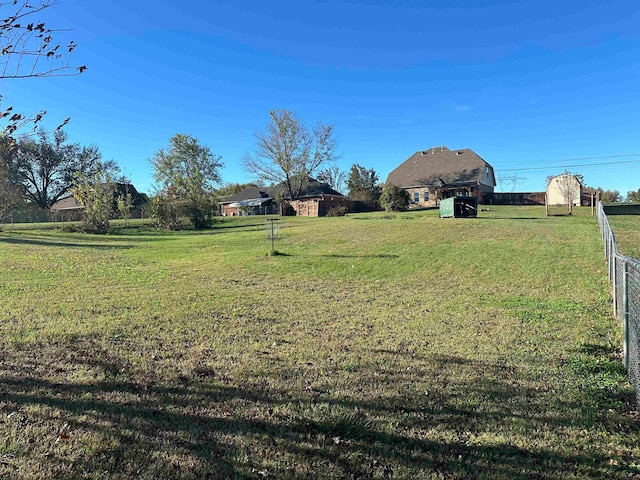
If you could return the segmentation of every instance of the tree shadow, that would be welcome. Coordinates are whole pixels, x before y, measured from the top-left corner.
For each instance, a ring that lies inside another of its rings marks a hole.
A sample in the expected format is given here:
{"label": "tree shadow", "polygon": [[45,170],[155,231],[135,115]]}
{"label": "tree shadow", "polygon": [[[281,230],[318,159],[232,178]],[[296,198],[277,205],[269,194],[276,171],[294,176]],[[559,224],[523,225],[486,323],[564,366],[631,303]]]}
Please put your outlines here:
{"label": "tree shadow", "polygon": [[13,237],[0,237],[0,243],[35,246],[52,247],[82,248],[103,249],[128,249],[132,246],[124,245],[108,244],[102,243],[68,242],[56,241],[47,239],[39,238]]}
{"label": "tree shadow", "polygon": [[493,216],[489,217],[489,216],[478,215],[477,219],[478,218],[484,220],[539,220],[543,220],[548,217],[517,217],[497,216]]}
{"label": "tree shadow", "polygon": [[386,259],[396,259],[401,257],[399,255],[391,254],[322,254],[317,256],[321,257],[330,258],[365,258]]}
{"label": "tree shadow", "polygon": [[[72,478],[111,478],[512,478],[627,478],[632,472],[626,467],[612,462],[607,447],[569,450],[565,448],[519,446],[508,438],[481,441],[492,429],[522,431],[537,436],[540,429],[591,429],[591,419],[582,416],[580,403],[558,404],[554,415],[543,415],[533,407],[543,401],[553,401],[553,396],[530,387],[511,383],[519,374],[513,366],[447,355],[432,355],[411,370],[390,367],[385,371],[376,363],[362,363],[353,378],[365,377],[386,383],[381,397],[360,395],[357,388],[349,393],[330,390],[323,392],[292,388],[297,382],[283,384],[278,370],[261,371],[243,379],[195,363],[189,375],[176,375],[135,364],[92,340],[79,337],[66,344],[37,344],[21,350],[2,349],[3,364],[0,368],[0,409],[6,419],[3,429],[20,428],[24,439],[24,453],[0,464],[0,475],[24,475],[39,462],[46,476]],[[431,378],[429,395],[408,393],[405,388],[423,378]],[[400,352],[380,350],[389,366]],[[70,438],[63,443],[54,440],[61,430]],[[638,437],[638,428],[630,430],[630,441]],[[288,371],[305,379],[304,372]],[[604,424],[597,429],[618,428]],[[461,367],[468,375],[459,377]]]}

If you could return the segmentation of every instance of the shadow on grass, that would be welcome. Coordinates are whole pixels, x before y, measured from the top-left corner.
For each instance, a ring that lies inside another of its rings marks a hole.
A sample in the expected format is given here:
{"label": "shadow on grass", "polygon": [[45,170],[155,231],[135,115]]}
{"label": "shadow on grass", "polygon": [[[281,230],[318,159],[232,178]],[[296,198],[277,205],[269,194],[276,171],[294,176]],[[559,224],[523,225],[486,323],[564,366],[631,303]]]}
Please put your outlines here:
{"label": "shadow on grass", "polygon": [[[162,369],[141,371],[122,358],[87,339],[76,339],[73,345],[40,345],[14,352],[3,349],[0,381],[1,405],[8,427],[19,426],[25,435],[23,453],[0,465],[0,473],[27,477],[36,463],[53,477],[78,478],[420,478],[628,478],[629,470],[610,461],[606,450],[528,447],[518,446],[508,438],[486,442],[477,440],[477,435],[514,426],[534,435],[551,425],[580,429],[591,428],[591,419],[581,417],[580,404],[567,405],[563,415],[543,417],[533,406],[549,399],[536,390],[512,384],[509,380],[518,376],[513,367],[448,356],[434,356],[425,360],[428,367],[408,373],[402,369],[388,371],[386,391],[394,395],[364,398],[357,393],[316,392],[279,382],[266,383],[258,376],[235,380],[225,372],[195,365],[190,375],[172,376]],[[427,374],[435,385],[430,395],[402,393],[401,389]],[[383,372],[373,365],[363,365],[358,375],[379,377]],[[455,378],[460,365],[476,375],[472,378]],[[63,428],[69,439],[62,445],[53,441]],[[96,380],[73,380],[80,370]]]}
{"label": "shadow on grass", "polygon": [[500,216],[501,217],[488,216],[480,215],[476,218],[484,220],[542,220],[549,217],[512,217]]}
{"label": "shadow on grass", "polygon": [[361,255],[356,254],[352,255],[346,254],[323,254],[317,256],[321,257],[330,258],[365,258],[388,259],[393,259],[400,258],[400,256],[393,254],[359,254]]}
{"label": "shadow on grass", "polygon": [[67,242],[56,241],[47,239],[39,238],[11,237],[0,237],[0,243],[24,245],[36,246],[53,247],[85,248],[102,249],[128,249],[132,247],[126,245],[118,245],[101,243]]}

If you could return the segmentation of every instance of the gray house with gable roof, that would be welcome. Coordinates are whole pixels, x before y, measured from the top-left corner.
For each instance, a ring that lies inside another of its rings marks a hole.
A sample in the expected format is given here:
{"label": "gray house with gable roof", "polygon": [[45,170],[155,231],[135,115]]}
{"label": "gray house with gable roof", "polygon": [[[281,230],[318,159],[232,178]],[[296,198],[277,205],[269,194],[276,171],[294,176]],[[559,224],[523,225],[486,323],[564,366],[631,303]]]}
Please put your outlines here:
{"label": "gray house with gable roof", "polygon": [[386,183],[395,185],[407,190],[414,206],[433,207],[438,205],[440,199],[456,196],[478,196],[481,202],[484,197],[493,194],[496,183],[493,167],[478,155],[470,149],[451,150],[444,146],[416,152],[396,168],[388,175]]}

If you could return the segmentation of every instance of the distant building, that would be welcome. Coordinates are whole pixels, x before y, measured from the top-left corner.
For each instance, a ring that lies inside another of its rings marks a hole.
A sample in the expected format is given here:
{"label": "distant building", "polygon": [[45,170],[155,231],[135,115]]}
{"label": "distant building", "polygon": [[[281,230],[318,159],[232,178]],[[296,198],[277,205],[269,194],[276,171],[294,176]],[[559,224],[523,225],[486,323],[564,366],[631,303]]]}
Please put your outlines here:
{"label": "distant building", "polygon": [[291,200],[283,184],[266,187],[261,187],[253,185],[235,194],[220,200],[221,214],[225,216],[259,215],[281,213],[276,202],[276,198],[289,204],[297,216],[325,216],[331,208],[343,206],[352,211],[354,202],[334,189],[326,183],[309,178],[298,198]]}
{"label": "distant building", "polygon": [[444,146],[416,152],[396,168],[388,175],[386,183],[398,186],[406,190],[410,195],[413,206],[432,207],[437,206],[440,199],[456,196],[477,196],[482,200],[485,196],[489,197],[493,194],[496,183],[493,167],[478,155],[470,149],[451,150]]}
{"label": "distant building", "polygon": [[278,213],[277,206],[271,194],[264,189],[255,185],[251,185],[237,193],[220,199],[219,202],[222,216],[266,215]]}
{"label": "distant building", "polygon": [[564,173],[555,177],[551,178],[547,186],[546,193],[547,204],[551,206],[567,205],[580,206],[582,201],[583,186],[577,176],[566,173]]}
{"label": "distant building", "polygon": [[[68,221],[81,220],[84,207],[71,195],[58,200],[50,208],[53,220]],[[139,193],[135,187],[131,184],[121,183],[116,183],[114,195],[114,203],[117,196],[130,194],[132,199],[133,208],[132,213],[132,218],[141,218],[143,214],[142,209],[149,199],[147,195],[143,193]]]}

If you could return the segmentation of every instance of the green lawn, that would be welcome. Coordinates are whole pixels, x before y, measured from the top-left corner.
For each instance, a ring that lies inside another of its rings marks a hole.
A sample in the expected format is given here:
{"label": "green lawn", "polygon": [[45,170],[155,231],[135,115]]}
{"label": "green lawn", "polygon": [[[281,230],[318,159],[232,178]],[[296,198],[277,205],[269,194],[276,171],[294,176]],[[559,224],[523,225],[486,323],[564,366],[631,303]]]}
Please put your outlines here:
{"label": "green lawn", "polygon": [[626,479],[640,474],[640,427],[631,413],[634,397],[620,361],[621,326],[613,319],[607,273],[597,222],[588,209],[577,209],[573,217],[544,217],[544,207],[493,207],[476,219],[439,219],[435,209],[397,214],[356,214],[340,218],[281,218],[278,256],[268,256],[263,217],[227,219],[211,231],[169,233],[138,225],[103,236],[48,230],[17,229],[0,234],[0,377],[0,478],[351,478]]}
{"label": "green lawn", "polygon": [[615,235],[617,245],[622,254],[635,258],[640,259],[640,215],[612,215],[608,217],[610,225]]}

